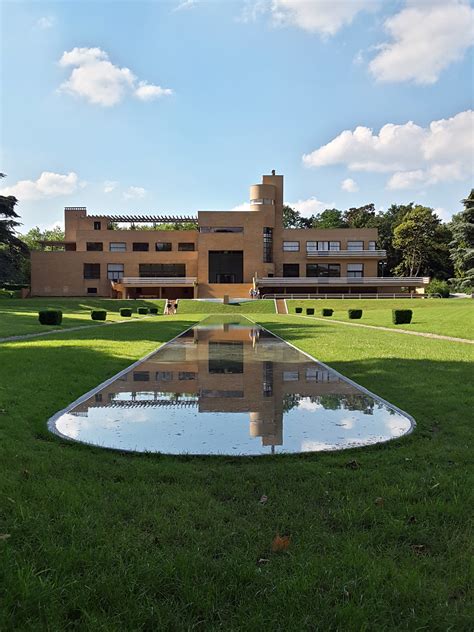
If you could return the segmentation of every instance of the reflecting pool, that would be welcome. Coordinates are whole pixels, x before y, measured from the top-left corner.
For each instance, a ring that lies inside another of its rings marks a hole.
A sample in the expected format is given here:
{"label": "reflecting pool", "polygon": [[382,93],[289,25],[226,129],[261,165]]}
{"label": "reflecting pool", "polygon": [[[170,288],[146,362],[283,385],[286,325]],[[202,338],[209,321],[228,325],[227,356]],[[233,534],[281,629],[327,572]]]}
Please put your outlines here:
{"label": "reflecting pool", "polygon": [[271,453],[293,453],[333,450],[373,444],[402,436],[412,430],[413,422],[407,415],[289,345],[279,338],[242,317],[210,317],[79,400],[50,420],[48,428],[64,437],[94,445],[122,450],[179,454],[257,455]]}

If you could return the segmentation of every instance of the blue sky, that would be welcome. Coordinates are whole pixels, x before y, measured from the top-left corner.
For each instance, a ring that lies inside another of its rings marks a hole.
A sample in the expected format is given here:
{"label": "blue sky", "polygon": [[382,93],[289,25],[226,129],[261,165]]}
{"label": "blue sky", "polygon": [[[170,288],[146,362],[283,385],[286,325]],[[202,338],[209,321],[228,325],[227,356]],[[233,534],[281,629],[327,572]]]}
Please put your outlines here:
{"label": "blue sky", "polygon": [[470,191],[473,171],[472,56],[474,10],[469,3],[455,0],[345,1],[260,0],[241,2],[170,1],[166,2],[6,2],[2,8],[3,63],[1,129],[1,170],[9,175],[2,183],[4,193],[17,195],[25,230],[37,224],[45,228],[63,220],[63,206],[86,205],[91,212],[152,211],[184,213],[238,207],[248,201],[248,186],[273,169],[285,175],[285,200],[307,214],[334,206],[342,209],[374,201],[378,208],[413,200],[437,208],[444,220],[460,210],[459,200]]}

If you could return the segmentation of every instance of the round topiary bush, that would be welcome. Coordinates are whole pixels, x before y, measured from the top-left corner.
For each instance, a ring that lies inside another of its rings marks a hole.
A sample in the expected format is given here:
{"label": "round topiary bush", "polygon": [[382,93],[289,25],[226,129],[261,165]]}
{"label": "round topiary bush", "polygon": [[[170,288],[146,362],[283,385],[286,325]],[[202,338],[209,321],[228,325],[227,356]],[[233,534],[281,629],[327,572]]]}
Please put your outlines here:
{"label": "round topiary bush", "polygon": [[149,313],[153,315],[157,315],[158,313],[158,308],[154,306],[149,308]]}
{"label": "round topiary bush", "polygon": [[363,310],[361,309],[349,309],[348,311],[348,315],[349,319],[361,319],[363,312]]}
{"label": "round topiary bush", "polygon": [[149,311],[147,307],[138,307],[138,311],[137,309],[138,314],[144,315],[148,314],[148,310]]}
{"label": "round topiary bush", "polygon": [[295,309],[295,313],[300,314],[302,313],[303,309],[302,307],[296,307]]}
{"label": "round topiary bush", "polygon": [[393,309],[392,312],[392,322],[395,324],[408,324],[411,322],[413,313],[411,309]]}
{"label": "round topiary bush", "polygon": [[132,309],[130,308],[121,308],[119,311],[121,317],[131,317],[132,315]]}
{"label": "round topiary bush", "polygon": [[314,308],[306,308],[306,314],[309,315],[314,315],[315,312]]}
{"label": "round topiary bush", "polygon": [[107,316],[107,311],[104,309],[95,309],[91,311],[91,318],[92,320],[101,321],[105,321]]}
{"label": "round topiary bush", "polygon": [[322,311],[322,316],[325,317],[329,317],[333,315],[333,311],[335,310],[328,308],[323,308]]}
{"label": "round topiary bush", "polygon": [[61,310],[51,309],[47,309],[45,310],[40,310],[38,314],[39,318],[38,319],[41,324],[46,325],[60,325],[62,321],[62,317],[63,315]]}

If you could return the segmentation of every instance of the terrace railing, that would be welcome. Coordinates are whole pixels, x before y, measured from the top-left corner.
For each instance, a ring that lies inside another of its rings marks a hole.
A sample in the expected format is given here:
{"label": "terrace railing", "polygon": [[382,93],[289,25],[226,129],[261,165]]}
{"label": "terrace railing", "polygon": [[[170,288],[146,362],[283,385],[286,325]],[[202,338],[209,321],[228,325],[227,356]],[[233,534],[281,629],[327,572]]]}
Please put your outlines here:
{"label": "terrace railing", "polygon": [[192,286],[196,284],[198,278],[194,277],[123,277],[117,282],[127,286],[160,286],[165,285],[169,286],[184,285],[188,285]]}
{"label": "terrace railing", "polygon": [[262,277],[255,280],[258,287],[299,286],[320,286],[329,285],[333,286],[344,285],[367,285],[383,287],[401,287],[405,286],[422,287],[429,283],[431,277]]}
{"label": "terrace railing", "polygon": [[306,248],[306,256],[309,258],[322,258],[326,257],[337,258],[377,258],[381,259],[386,258],[386,250],[319,250],[311,248]]}

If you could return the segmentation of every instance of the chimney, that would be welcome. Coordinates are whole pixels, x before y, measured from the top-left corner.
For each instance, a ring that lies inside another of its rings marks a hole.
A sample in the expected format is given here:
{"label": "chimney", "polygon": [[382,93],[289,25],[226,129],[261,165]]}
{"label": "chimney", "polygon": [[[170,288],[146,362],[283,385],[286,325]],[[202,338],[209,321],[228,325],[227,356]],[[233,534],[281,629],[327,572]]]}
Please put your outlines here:
{"label": "chimney", "polygon": [[276,174],[275,170],[273,169],[271,172],[272,176],[275,176]]}

